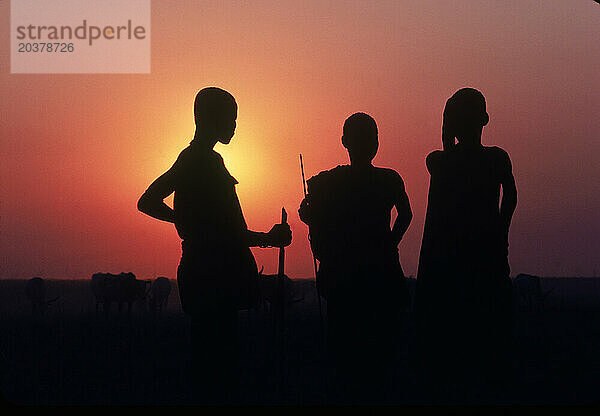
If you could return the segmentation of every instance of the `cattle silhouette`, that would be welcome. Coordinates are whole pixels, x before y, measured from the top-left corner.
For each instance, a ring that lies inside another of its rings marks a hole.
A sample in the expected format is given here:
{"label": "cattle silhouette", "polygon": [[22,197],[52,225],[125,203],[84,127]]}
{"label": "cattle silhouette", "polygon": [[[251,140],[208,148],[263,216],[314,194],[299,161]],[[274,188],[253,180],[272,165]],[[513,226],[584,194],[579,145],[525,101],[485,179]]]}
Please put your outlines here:
{"label": "cattle silhouette", "polygon": [[513,279],[513,286],[516,306],[520,309],[531,312],[536,311],[541,311],[544,307],[545,301],[547,297],[552,291],[553,289],[544,292],[542,289],[540,277],[527,274],[520,274]]}
{"label": "cattle silhouette", "polygon": [[[259,294],[256,309],[261,309],[265,312],[272,312],[279,304],[280,300],[278,297],[278,282],[279,276],[276,274],[264,274],[262,268],[258,276],[258,288]],[[285,305],[287,306],[304,300],[304,295],[296,297],[293,281],[286,275],[283,276],[284,282],[284,289]]]}
{"label": "cattle silhouette", "polygon": [[46,311],[48,306],[60,297],[56,297],[50,300],[46,300],[46,285],[44,279],[40,277],[33,277],[26,282],[25,292],[27,297],[31,304],[31,309],[33,314],[39,316],[44,315]]}
{"label": "cattle silhouette", "polygon": [[109,312],[111,303],[116,303],[120,313],[124,304],[127,304],[127,312],[131,313],[132,306],[134,302],[139,301],[145,309],[145,304],[148,290],[149,280],[138,280],[132,272],[115,274],[107,273],[96,273],[92,275],[91,284],[91,289],[96,301],[96,312],[98,312],[100,303],[105,313]]}
{"label": "cattle silhouette", "polygon": [[171,291],[171,283],[169,279],[165,277],[157,277],[152,283],[148,297],[150,298],[148,302],[150,311],[153,312],[161,312],[163,308],[166,308],[167,303],[169,295]]}

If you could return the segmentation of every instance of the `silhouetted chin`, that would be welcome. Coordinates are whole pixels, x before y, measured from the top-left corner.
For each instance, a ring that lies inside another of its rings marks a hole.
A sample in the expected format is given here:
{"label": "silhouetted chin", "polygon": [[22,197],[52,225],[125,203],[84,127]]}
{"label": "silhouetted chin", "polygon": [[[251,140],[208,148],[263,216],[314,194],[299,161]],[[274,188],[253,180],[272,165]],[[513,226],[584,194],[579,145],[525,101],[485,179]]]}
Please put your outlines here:
{"label": "silhouetted chin", "polygon": [[219,140],[219,142],[225,145],[229,144],[231,142],[232,138],[233,137],[228,137],[230,138],[224,138]]}

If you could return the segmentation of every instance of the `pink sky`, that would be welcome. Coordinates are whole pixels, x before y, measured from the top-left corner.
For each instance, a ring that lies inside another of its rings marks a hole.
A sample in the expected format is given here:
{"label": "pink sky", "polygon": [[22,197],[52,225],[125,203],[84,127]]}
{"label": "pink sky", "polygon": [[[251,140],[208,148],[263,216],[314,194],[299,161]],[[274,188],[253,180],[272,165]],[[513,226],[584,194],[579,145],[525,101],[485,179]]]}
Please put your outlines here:
{"label": "pink sky", "polygon": [[[600,143],[597,136],[600,129],[600,6],[593,1],[465,1],[443,2],[426,0],[407,4],[400,2],[232,2],[204,1],[152,2],[151,74],[28,75],[10,74],[8,1],[0,1],[0,40],[5,46],[0,61],[1,112],[0,173],[0,278],[87,278],[96,271],[133,271],[139,278],[174,277],[180,254],[179,240],[173,226],[150,218],[136,211],[136,201],[153,179],[169,168],[194,133],[192,103],[197,90],[213,84],[229,90],[239,102],[238,129],[229,147],[217,146],[232,174],[239,180],[238,192],[249,227],[264,232],[279,219],[281,206],[286,206],[295,240],[286,252],[288,276],[313,277],[306,227],[296,213],[303,194],[297,154],[303,153],[307,177],[348,161],[339,139],[344,118],[357,111],[369,112],[379,124],[380,150],[374,164],[396,169],[404,179],[415,217],[399,249],[406,275],[415,275],[429,184],[424,161],[429,152],[440,147],[441,114],[446,99],[458,88],[471,85],[485,93],[491,120],[484,131],[483,144],[502,146],[511,156],[520,197],[510,234],[510,261],[513,274],[528,273],[546,276],[597,276],[600,271]],[[257,260],[270,273],[276,273],[277,251],[255,249]]]}

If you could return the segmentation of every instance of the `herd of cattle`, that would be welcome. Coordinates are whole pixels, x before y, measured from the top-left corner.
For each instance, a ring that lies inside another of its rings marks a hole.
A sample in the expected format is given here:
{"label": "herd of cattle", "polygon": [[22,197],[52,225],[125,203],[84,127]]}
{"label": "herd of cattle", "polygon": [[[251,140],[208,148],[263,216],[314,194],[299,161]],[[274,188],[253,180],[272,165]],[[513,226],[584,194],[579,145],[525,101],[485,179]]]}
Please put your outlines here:
{"label": "herd of cattle", "polygon": [[[96,312],[108,313],[114,304],[120,313],[126,308],[126,313],[131,313],[133,305],[152,313],[159,313],[166,308],[172,288],[172,282],[167,277],[158,277],[153,280],[140,280],[131,272],[117,274],[107,273],[96,273],[92,275],[90,282],[91,293],[94,299]],[[46,281],[40,277],[35,277],[26,281],[25,294],[31,306],[31,310],[34,315],[43,315],[49,306],[57,300],[59,296],[49,300],[46,297]],[[264,275],[261,270],[259,277],[260,295],[257,307],[269,312],[272,306],[277,302],[277,275]],[[292,280],[285,276],[284,289],[287,294],[286,303],[296,303],[302,301],[304,297],[298,297],[294,293]]]}
{"label": "herd of cattle", "polygon": [[[131,272],[118,274],[104,273],[93,273],[90,283],[91,292],[94,298],[96,313],[102,308],[103,312],[108,313],[112,304],[116,304],[120,313],[125,305],[130,313],[134,303],[140,304],[143,309],[154,313],[162,311],[166,306],[171,290],[171,281],[165,277],[158,277],[153,280],[140,280]],[[46,295],[46,281],[40,277],[33,277],[26,282],[25,294],[30,304],[32,313],[36,315],[43,315],[51,304],[58,300],[60,296],[47,300]]]}
{"label": "herd of cattle", "polygon": [[103,311],[107,313],[114,302],[118,306],[119,313],[125,304],[127,306],[127,311],[131,312],[132,305],[136,302],[140,303],[146,308],[152,312],[160,311],[166,306],[171,289],[171,283],[169,279],[165,277],[157,277],[154,281],[148,280],[138,280],[134,274],[130,273],[121,273],[117,275],[109,273],[97,273],[91,276],[91,290],[94,296],[96,303],[96,312],[102,304]]}
{"label": "herd of cattle", "polygon": [[[104,273],[96,273],[91,276],[90,286],[95,302],[95,308],[98,313],[101,306],[103,312],[108,313],[114,303],[120,313],[126,305],[127,312],[131,312],[133,305],[137,303],[144,310],[153,313],[161,312],[166,306],[171,290],[171,281],[165,277],[158,277],[153,280],[140,280],[131,272],[118,274]],[[533,311],[543,309],[544,303],[551,291],[543,292],[539,276],[521,274],[512,279],[516,304],[521,309]],[[60,298],[46,299],[46,282],[40,277],[33,277],[26,282],[25,293],[30,303],[33,314],[42,315],[52,303]],[[259,307],[269,310],[271,305],[276,302],[276,275],[265,275],[261,272],[259,281],[260,293]],[[291,303],[301,302],[305,297],[297,297],[293,295],[292,280],[286,277],[284,284],[287,300]],[[411,297],[414,297],[414,279],[408,279]]]}

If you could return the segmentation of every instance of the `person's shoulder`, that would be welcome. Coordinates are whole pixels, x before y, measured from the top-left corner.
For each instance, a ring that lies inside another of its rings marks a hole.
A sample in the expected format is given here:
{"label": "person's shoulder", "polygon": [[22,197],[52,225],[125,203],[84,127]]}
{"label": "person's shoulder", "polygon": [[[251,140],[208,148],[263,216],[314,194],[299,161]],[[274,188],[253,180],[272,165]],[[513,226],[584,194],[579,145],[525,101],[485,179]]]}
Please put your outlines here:
{"label": "person's shoulder", "polygon": [[342,175],[344,175],[348,168],[348,165],[339,165],[334,168],[320,172],[316,175],[307,180],[307,184],[310,186],[317,186],[325,184],[338,178]]}
{"label": "person's shoulder", "polygon": [[192,146],[189,145],[183,149],[179,154],[177,158],[177,163],[185,162],[186,161],[190,159],[193,155],[193,150]]}
{"label": "person's shoulder", "polygon": [[430,172],[436,168],[441,162],[441,160],[445,157],[445,153],[443,151],[439,150],[435,150],[428,154],[426,158],[426,165],[429,172]]}
{"label": "person's shoulder", "polygon": [[494,159],[504,163],[510,163],[510,157],[508,153],[503,149],[497,146],[486,146],[484,148],[489,155]]}
{"label": "person's shoulder", "polygon": [[346,165],[339,165],[329,170],[322,171],[308,180],[307,183],[308,192],[314,194],[325,193],[338,187],[345,177],[349,167]]}
{"label": "person's shoulder", "polygon": [[490,163],[494,166],[496,170],[502,178],[506,179],[512,177],[512,163],[509,154],[503,149],[499,147],[495,146],[489,146],[491,147],[486,147],[486,151],[490,154]]}
{"label": "person's shoulder", "polygon": [[504,157],[508,157],[508,152],[505,151],[505,150],[498,146],[484,146],[484,149],[491,154],[496,155],[498,155]]}
{"label": "person's shoulder", "polygon": [[386,180],[391,182],[395,184],[396,183],[403,183],[403,180],[400,174],[395,170],[390,168],[380,167],[375,167],[375,169],[378,175],[379,175]]}
{"label": "person's shoulder", "polygon": [[177,172],[179,171],[186,166],[190,164],[191,153],[190,152],[190,147],[188,146],[181,151],[178,156],[174,163],[170,169],[171,172]]}
{"label": "person's shoulder", "polygon": [[223,158],[216,152],[212,151],[208,151],[196,145],[192,142],[180,152],[176,160],[171,169],[174,171],[184,171],[186,172],[190,169],[209,169],[214,166],[223,165]]}
{"label": "person's shoulder", "polygon": [[222,162],[223,161],[223,157],[219,153],[214,150],[211,150],[209,154],[217,160]]}
{"label": "person's shoulder", "polygon": [[346,174],[349,171],[350,167],[349,165],[339,165],[329,170],[320,172],[326,176],[330,177],[334,177]]}
{"label": "person's shoulder", "polygon": [[434,163],[443,158],[445,154],[444,151],[440,150],[436,150],[429,153],[426,158],[426,161],[430,162],[434,162]]}
{"label": "person's shoulder", "polygon": [[194,163],[205,161],[203,164],[209,164],[211,160],[216,162],[223,163],[223,159],[221,155],[217,152],[213,150],[208,150],[196,145],[195,146],[193,142],[182,150],[179,155],[177,160],[184,162],[194,161]]}
{"label": "person's shoulder", "polygon": [[382,175],[391,176],[399,176],[398,172],[395,170],[391,168],[381,167],[374,167],[377,172]]}

